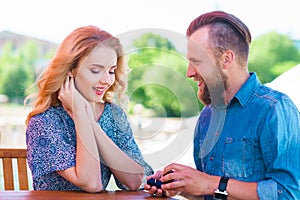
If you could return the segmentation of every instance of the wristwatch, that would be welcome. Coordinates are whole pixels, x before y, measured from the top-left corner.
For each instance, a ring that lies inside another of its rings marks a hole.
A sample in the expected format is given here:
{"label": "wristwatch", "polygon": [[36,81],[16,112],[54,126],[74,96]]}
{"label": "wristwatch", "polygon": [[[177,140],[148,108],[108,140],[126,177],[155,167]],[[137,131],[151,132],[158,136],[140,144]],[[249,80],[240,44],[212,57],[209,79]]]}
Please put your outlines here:
{"label": "wristwatch", "polygon": [[218,188],[214,193],[214,199],[217,200],[227,200],[228,193],[227,193],[226,189],[229,178],[227,177],[221,177]]}

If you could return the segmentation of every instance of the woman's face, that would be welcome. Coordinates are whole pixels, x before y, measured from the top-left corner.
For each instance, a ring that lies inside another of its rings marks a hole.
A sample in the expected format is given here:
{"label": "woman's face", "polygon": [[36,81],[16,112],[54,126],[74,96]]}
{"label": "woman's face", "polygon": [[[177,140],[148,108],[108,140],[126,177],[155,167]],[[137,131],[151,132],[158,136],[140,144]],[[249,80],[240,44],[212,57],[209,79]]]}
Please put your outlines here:
{"label": "woman's face", "polygon": [[110,86],[114,83],[115,79],[115,71],[117,67],[117,55],[114,49],[107,47],[96,47],[85,59],[81,61],[79,65],[76,69],[74,74],[75,80],[75,84],[76,88],[81,94],[85,98],[90,102],[101,102],[104,95]]}

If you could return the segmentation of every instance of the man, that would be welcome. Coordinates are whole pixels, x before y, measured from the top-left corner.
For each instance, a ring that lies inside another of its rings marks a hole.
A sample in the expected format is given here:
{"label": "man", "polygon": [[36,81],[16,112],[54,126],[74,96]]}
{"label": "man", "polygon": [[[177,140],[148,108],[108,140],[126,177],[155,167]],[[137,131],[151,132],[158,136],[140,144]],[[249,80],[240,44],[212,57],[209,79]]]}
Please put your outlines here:
{"label": "man", "polygon": [[[194,146],[194,159],[197,169],[173,163],[146,179],[155,178],[163,182],[174,180],[172,182],[162,185],[160,189],[155,186],[145,185],[150,194],[158,196],[165,195],[169,196],[180,195],[190,198],[219,199],[244,199],[248,200],[255,199],[300,199],[300,113],[288,96],[265,86],[260,83],[255,72],[249,73],[247,68],[248,62],[249,46],[251,42],[251,35],[246,25],[233,15],[220,11],[214,11],[202,15],[192,21],[187,31],[188,42],[187,51],[187,58],[189,62],[187,76],[198,82],[198,98],[205,106],[200,115],[195,129]],[[166,173],[170,171],[174,173]]]}

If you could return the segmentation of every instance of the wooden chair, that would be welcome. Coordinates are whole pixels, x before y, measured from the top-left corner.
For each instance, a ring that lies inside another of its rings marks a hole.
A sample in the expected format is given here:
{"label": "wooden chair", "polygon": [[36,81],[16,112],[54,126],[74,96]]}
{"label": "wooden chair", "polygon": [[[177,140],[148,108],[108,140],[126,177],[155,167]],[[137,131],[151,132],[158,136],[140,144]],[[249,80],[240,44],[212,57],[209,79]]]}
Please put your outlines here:
{"label": "wooden chair", "polygon": [[4,148],[0,148],[0,160],[2,160],[3,169],[4,185],[4,190],[15,190],[14,185],[13,164],[13,159],[17,160],[18,177],[19,183],[19,189],[22,190],[28,190],[29,188],[27,168],[27,159],[26,161],[27,155],[27,150],[25,149],[16,149]]}

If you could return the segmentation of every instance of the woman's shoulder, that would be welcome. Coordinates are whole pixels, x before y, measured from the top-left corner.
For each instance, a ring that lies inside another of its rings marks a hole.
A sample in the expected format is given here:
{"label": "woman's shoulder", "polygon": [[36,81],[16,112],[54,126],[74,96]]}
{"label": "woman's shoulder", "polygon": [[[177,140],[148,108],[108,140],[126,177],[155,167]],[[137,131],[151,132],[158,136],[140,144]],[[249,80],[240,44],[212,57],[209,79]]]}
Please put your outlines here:
{"label": "woman's shoulder", "polygon": [[67,113],[63,108],[62,106],[54,107],[51,106],[43,112],[34,116],[32,116],[29,123],[40,122],[46,123],[46,124],[50,123],[59,119],[67,120],[69,118]]}
{"label": "woman's shoulder", "polygon": [[57,135],[64,135],[61,137],[65,138],[72,137],[69,135],[73,132],[75,128],[74,123],[71,118],[68,114],[63,108],[64,107],[49,107],[48,109],[43,112],[32,117],[31,118],[26,128],[26,132],[28,136],[35,137],[38,135],[48,135],[45,137],[49,138],[53,137],[57,137]]}

